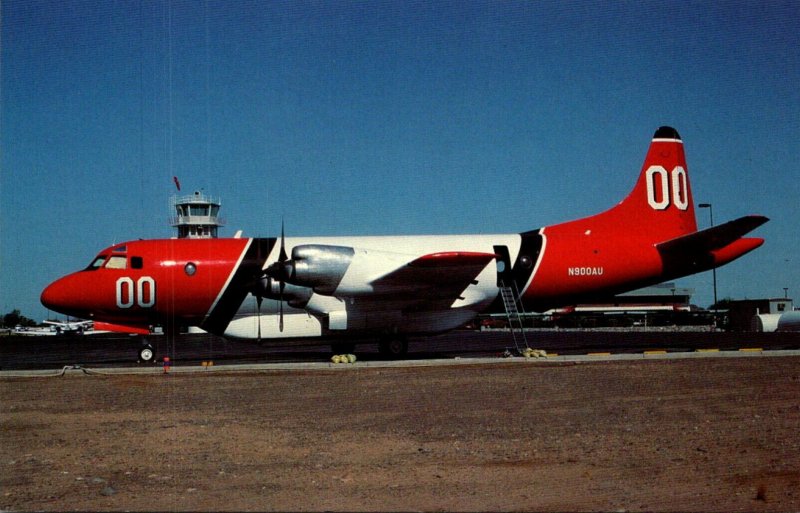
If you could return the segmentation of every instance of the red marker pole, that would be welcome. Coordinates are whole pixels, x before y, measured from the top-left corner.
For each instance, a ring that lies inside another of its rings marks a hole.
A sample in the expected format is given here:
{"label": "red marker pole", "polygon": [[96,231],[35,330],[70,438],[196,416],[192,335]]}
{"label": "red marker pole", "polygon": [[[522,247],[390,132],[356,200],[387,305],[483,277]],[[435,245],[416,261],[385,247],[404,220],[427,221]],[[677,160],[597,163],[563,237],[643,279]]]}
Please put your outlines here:
{"label": "red marker pole", "polygon": [[163,359],[163,363],[164,373],[165,374],[169,373],[171,366],[170,358],[165,356]]}

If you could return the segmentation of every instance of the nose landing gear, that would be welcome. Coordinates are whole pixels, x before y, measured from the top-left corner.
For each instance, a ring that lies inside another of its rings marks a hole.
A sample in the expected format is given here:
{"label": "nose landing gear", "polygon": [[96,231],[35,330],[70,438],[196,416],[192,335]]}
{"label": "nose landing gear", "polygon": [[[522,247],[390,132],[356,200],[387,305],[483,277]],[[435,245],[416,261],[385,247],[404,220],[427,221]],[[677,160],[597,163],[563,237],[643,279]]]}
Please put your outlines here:
{"label": "nose landing gear", "polygon": [[155,358],[155,352],[151,344],[145,340],[142,344],[138,351],[138,362],[143,363],[152,363]]}

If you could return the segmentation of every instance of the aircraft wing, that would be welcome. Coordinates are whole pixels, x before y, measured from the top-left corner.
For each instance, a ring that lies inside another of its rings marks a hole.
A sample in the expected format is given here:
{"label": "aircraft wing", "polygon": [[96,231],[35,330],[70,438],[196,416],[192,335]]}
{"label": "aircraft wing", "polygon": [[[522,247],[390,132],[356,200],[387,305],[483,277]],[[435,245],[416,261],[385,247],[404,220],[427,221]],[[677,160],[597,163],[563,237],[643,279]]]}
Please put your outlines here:
{"label": "aircraft wing", "polygon": [[290,276],[298,287],[317,287],[301,307],[314,316],[327,316],[330,330],[358,329],[377,330],[411,324],[419,331],[421,325],[428,331],[442,331],[454,323],[459,324],[465,322],[475,314],[464,307],[487,301],[485,282],[479,286],[479,280],[490,280],[493,287],[496,274],[488,271],[490,262],[498,257],[493,253],[462,251],[439,252],[416,256],[399,253],[320,245],[293,248],[293,259],[283,263],[288,269],[285,275]]}
{"label": "aircraft wing", "polygon": [[466,289],[469,285],[474,284],[477,277],[490,261],[495,259],[497,255],[490,253],[457,251],[435,253],[424,255],[389,273],[372,281],[371,285],[376,293],[380,294],[384,292],[390,293],[407,292],[417,295],[421,295],[423,300],[444,299],[455,300],[459,298],[459,294]]}

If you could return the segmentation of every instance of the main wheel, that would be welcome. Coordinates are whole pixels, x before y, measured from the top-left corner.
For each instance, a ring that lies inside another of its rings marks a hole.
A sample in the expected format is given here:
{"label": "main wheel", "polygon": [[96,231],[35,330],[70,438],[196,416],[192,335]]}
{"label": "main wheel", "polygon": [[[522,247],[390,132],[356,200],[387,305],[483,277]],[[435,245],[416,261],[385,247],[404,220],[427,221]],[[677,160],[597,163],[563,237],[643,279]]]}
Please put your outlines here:
{"label": "main wheel", "polygon": [[401,337],[392,337],[394,338],[384,339],[379,342],[379,353],[386,358],[395,359],[399,359],[407,355],[408,349],[408,343],[406,339]]}
{"label": "main wheel", "polygon": [[138,350],[138,357],[139,361],[145,363],[152,363],[155,357],[155,353],[153,347],[149,344],[145,344]]}

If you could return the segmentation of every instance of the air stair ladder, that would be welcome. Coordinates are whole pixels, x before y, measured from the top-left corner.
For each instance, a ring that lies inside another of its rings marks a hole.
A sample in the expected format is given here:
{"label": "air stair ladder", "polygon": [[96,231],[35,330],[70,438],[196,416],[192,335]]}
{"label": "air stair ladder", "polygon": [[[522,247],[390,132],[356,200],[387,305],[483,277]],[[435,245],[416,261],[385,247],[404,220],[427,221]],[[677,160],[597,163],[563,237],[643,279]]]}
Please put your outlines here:
{"label": "air stair ladder", "polygon": [[[509,328],[512,334],[513,340],[518,353],[522,354],[522,349],[519,344],[524,344],[525,349],[529,348],[526,337],[522,319],[518,306],[522,302],[518,302],[519,294],[515,283],[513,289],[511,286],[507,286],[501,281],[499,287],[508,321]],[[521,336],[521,341],[518,341],[517,330]]]}

